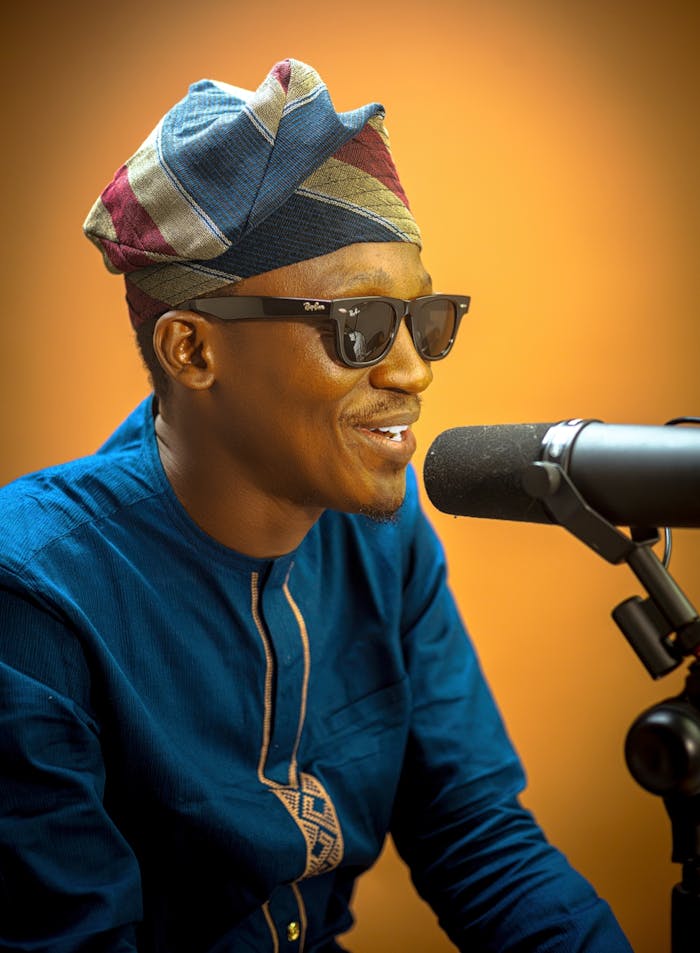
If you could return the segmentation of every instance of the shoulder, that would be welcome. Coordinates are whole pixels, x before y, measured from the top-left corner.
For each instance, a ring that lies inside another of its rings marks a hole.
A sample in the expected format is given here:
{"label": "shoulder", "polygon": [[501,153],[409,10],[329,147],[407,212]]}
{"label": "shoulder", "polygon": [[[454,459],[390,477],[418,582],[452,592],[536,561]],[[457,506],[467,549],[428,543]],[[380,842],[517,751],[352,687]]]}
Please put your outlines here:
{"label": "shoulder", "polygon": [[82,527],[104,518],[108,514],[153,493],[145,477],[146,469],[140,462],[146,451],[144,439],[145,406],[141,404],[98,452],[89,456],[25,475],[0,489],[0,523],[3,529],[0,539],[0,567],[19,574],[36,555],[61,540],[67,541]]}

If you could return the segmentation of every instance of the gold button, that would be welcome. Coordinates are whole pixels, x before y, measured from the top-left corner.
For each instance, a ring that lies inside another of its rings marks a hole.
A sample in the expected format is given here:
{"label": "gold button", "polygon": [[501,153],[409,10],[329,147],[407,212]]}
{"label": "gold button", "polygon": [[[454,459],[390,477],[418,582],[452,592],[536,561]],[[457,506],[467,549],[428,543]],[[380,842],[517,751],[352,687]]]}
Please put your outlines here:
{"label": "gold button", "polygon": [[296,921],[291,921],[287,926],[286,933],[288,942],[294,942],[298,940],[300,936],[300,924]]}

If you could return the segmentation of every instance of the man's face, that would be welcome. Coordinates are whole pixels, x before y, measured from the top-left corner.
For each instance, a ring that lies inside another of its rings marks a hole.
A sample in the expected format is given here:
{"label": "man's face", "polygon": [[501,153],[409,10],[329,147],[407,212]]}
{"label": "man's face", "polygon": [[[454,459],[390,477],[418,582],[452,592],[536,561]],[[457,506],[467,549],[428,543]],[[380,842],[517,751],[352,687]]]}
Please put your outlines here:
{"label": "man's face", "polygon": [[[219,459],[245,487],[285,506],[292,504],[311,511],[329,508],[386,517],[399,507],[405,494],[405,469],[416,447],[410,427],[419,416],[419,395],[432,381],[431,367],[418,356],[404,321],[391,351],[381,363],[367,368],[349,368],[335,356],[333,329],[316,322],[265,319],[254,321],[215,322],[212,331],[215,359],[215,382],[209,393],[209,418]],[[244,280],[236,286],[236,294],[320,298],[380,295],[411,299],[433,290],[415,245],[398,243],[360,243],[321,257]],[[399,436],[380,432],[380,428],[406,426]]]}

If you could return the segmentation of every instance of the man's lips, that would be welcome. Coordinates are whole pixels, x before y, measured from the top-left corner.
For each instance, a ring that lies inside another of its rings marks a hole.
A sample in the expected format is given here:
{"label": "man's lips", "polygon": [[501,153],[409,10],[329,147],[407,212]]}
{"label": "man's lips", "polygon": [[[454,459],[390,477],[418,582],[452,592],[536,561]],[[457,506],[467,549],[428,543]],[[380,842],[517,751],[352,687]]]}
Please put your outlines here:
{"label": "man's lips", "polygon": [[355,429],[362,439],[370,445],[374,451],[379,453],[392,461],[407,464],[416,450],[416,439],[408,424],[398,424],[388,425],[383,424],[377,427],[370,427],[358,424]]}

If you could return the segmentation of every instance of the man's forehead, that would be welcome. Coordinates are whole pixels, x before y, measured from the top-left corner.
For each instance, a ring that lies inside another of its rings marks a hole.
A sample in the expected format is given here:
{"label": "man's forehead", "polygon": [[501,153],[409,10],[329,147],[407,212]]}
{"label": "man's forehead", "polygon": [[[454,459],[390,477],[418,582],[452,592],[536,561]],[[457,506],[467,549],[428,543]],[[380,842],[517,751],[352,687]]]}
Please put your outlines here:
{"label": "man's forehead", "polygon": [[[377,288],[376,294],[388,293],[380,289],[388,288],[396,283],[398,276],[381,267],[379,267],[371,271],[354,273],[349,279],[344,282],[344,295],[351,296],[358,294],[370,294],[369,288]],[[415,282],[417,290],[415,294],[406,295],[408,297],[417,297],[421,294],[428,294],[432,289],[432,278],[422,266],[411,275],[402,275],[403,280],[409,279]],[[355,288],[362,289],[355,292]],[[341,297],[338,293],[335,297]]]}
{"label": "man's forehead", "polygon": [[423,266],[418,249],[412,245],[400,242],[393,243],[360,243],[343,248],[331,253],[245,279],[231,288],[231,293],[303,297],[335,298],[374,294],[408,298],[428,293],[432,290],[431,278]]}

